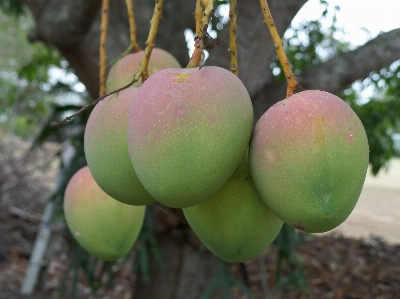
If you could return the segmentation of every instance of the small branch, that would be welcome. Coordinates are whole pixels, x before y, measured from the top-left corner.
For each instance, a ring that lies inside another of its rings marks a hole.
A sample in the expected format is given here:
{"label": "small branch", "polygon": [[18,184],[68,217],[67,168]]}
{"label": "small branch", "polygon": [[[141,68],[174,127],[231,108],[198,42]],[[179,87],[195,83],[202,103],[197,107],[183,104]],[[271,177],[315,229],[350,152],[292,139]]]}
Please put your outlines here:
{"label": "small branch", "polygon": [[260,0],[262,10],[264,17],[264,24],[266,24],[269,30],[275,46],[278,59],[282,66],[288,83],[286,97],[287,98],[294,94],[294,92],[298,86],[297,80],[291,68],[290,63],[284,51],[283,47],[283,43],[278,33],[270,11],[268,5],[267,0]]}
{"label": "small branch", "polygon": [[130,31],[131,47],[135,53],[136,52],[142,51],[139,45],[137,44],[136,33],[136,24],[134,16],[134,11],[133,4],[132,0],[126,0],[126,3],[128,14],[129,21]]}
{"label": "small branch", "polygon": [[108,15],[108,8],[109,4],[108,0],[102,0],[101,26],[100,31],[101,31],[100,40],[100,74],[99,72],[100,86],[99,95],[102,96],[105,94],[106,86],[106,57],[107,59],[106,52],[106,41],[107,37]]}
{"label": "small branch", "polygon": [[[145,44],[145,52],[142,60],[140,64],[140,68],[139,70],[140,74],[137,78],[141,75],[142,79],[142,84],[148,77],[148,66],[151,54],[152,51],[155,45],[156,36],[158,31],[159,24],[161,20],[162,16],[162,12],[163,4],[164,0],[155,0],[155,6],[152,18],[150,24],[150,28],[148,38]],[[135,77],[136,79],[136,74]]]}
{"label": "small branch", "polygon": [[107,64],[110,66],[114,65],[116,62],[131,52],[132,48],[132,44],[130,44],[126,50],[120,54],[114,59],[110,62]]}
{"label": "small branch", "polygon": [[196,28],[195,47],[194,51],[190,60],[186,68],[192,68],[201,67],[204,63],[205,53],[204,55],[205,41],[207,34],[207,29],[211,18],[214,13],[214,8],[213,10],[214,5],[213,0],[197,0],[195,17],[196,19]]}
{"label": "small branch", "polygon": [[[146,43],[145,54],[142,59],[140,63],[140,68],[138,72],[134,74],[133,78],[131,82],[125,86],[114,91],[106,95],[101,96],[89,104],[83,107],[70,116],[69,116],[58,122],[52,122],[49,124],[53,127],[59,127],[60,125],[69,121],[89,108],[94,107],[98,102],[102,100],[108,96],[121,91],[127,88],[139,80],[140,77],[142,77],[142,82],[144,82],[148,77],[147,69],[152,50],[154,48],[156,36],[158,29],[159,24],[162,17],[163,0],[156,0],[155,5],[154,12],[150,23],[151,23],[149,34]],[[108,1],[104,0],[102,1]]]}
{"label": "small branch", "polygon": [[238,48],[236,34],[236,28],[238,11],[237,8],[237,0],[230,0],[230,10],[229,14],[230,20],[230,45],[229,49],[230,55],[230,71],[237,76],[238,76],[238,65],[237,52]]}
{"label": "small branch", "polygon": [[66,117],[62,120],[58,122],[51,122],[50,125],[55,128],[59,127],[62,124],[67,122],[71,120],[75,117],[82,113],[86,110],[92,107],[96,106],[97,103],[109,96],[113,94],[118,93],[123,90],[129,87],[134,83],[138,81],[139,80],[135,77],[140,77],[140,75],[138,76],[135,75],[132,81],[128,84],[108,94],[101,96],[95,100],[88,104],[82,107],[82,108],[71,115]]}
{"label": "small branch", "polygon": [[196,35],[197,37],[200,33],[202,29],[202,21],[204,10],[204,5],[202,1],[203,0],[197,0],[196,3],[195,17],[196,29]]}

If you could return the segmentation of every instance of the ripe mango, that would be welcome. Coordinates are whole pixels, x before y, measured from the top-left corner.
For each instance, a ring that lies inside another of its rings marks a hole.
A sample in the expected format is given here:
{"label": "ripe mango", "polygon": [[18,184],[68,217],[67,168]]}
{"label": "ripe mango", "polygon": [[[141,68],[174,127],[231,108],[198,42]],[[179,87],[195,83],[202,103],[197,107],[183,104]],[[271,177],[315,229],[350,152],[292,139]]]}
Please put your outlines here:
{"label": "ripe mango", "polygon": [[240,80],[229,71],[218,67],[204,67],[200,69],[165,69],[154,74],[141,86],[128,112],[127,130],[128,146],[132,163],[140,180],[148,192],[159,202],[169,207],[176,208],[188,207],[197,204],[211,196],[226,182],[237,167],[246,151],[250,140],[253,124],[253,112],[251,100],[246,89]]}
{"label": "ripe mango", "polygon": [[259,195],[254,185],[250,170],[247,152],[241,163],[229,179],[224,185],[216,194],[204,201],[194,206],[182,209],[187,221],[195,233],[208,249],[215,255],[221,259],[232,263],[245,261],[254,258],[267,248],[275,238],[282,226],[283,222],[277,218],[265,204]]}
{"label": "ripe mango", "polygon": [[132,165],[130,158],[127,144],[126,129],[126,125],[128,110],[138,91],[138,87],[132,87],[109,96],[98,103],[90,114],[85,130],[84,139],[84,147],[86,159],[91,172],[98,185],[110,196],[124,203],[134,205],[143,205],[156,202],[145,189],[139,180]]}
{"label": "ripe mango", "polygon": [[369,151],[367,137],[362,123],[350,107],[341,99],[327,92],[316,90],[308,90],[296,94],[272,106],[257,122],[252,139],[250,149],[250,164],[255,186],[266,204],[282,221],[300,230],[314,233],[330,231],[344,221],[351,213],[357,202],[361,192],[367,171]]}
{"label": "ripe mango", "polygon": [[88,167],[86,165],[73,175],[66,188],[64,199],[64,211],[67,224],[70,231],[78,243],[91,254],[106,261],[114,261],[126,255],[131,249],[136,240],[141,229],[145,213],[145,207],[127,205],[115,200],[102,191],[93,178]]}
{"label": "ripe mango", "polygon": [[[131,53],[126,55],[119,60],[111,67],[107,77],[106,84],[106,93],[109,93],[122,87],[130,83],[133,79],[134,74],[139,70],[140,64],[144,54],[144,51],[139,51],[141,52]],[[178,61],[170,54],[166,51],[158,48],[153,48],[151,56],[149,62],[148,68],[148,72],[149,76],[163,69],[170,68],[179,68],[181,67]],[[141,77],[139,80],[132,85],[137,87],[142,84]]]}

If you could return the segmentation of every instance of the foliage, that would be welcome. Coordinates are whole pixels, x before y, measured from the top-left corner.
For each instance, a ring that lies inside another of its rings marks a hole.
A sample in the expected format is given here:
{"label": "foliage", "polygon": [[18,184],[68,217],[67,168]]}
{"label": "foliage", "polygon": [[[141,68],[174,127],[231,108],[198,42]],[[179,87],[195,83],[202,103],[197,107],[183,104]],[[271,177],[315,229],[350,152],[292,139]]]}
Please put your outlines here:
{"label": "foliage", "polygon": [[[334,7],[334,10],[324,1],[325,8],[320,19],[316,20],[306,21],[301,22],[298,27],[291,26],[287,31],[284,36],[286,40],[285,47],[285,51],[289,60],[291,63],[292,69],[296,76],[299,76],[313,66],[329,59],[340,53],[346,52],[350,50],[350,43],[336,38],[343,35],[344,29],[337,27],[337,21],[336,14],[339,10],[339,7]],[[279,62],[273,62],[271,65],[276,82],[281,83],[287,82]],[[331,22],[330,26],[323,26],[324,22]]]}
{"label": "foliage", "polygon": [[[83,96],[74,89],[77,80],[67,78],[73,71],[69,68],[66,60],[53,48],[41,44],[29,45],[27,41],[21,38],[22,33],[26,39],[27,32],[31,25],[31,20],[24,16],[15,21],[8,18],[0,24],[5,31],[0,33],[0,39],[8,45],[7,49],[2,49],[0,53],[2,57],[2,70],[0,74],[0,106],[5,108],[0,109],[0,129],[27,139],[32,139],[43,130],[47,130],[48,118],[51,114],[54,105],[59,106],[57,97],[61,95],[65,97],[71,97],[74,93],[76,98],[75,102],[79,103],[78,99]],[[62,74],[55,78],[54,73]],[[15,39],[9,38],[14,36],[18,37]],[[17,25],[10,27],[9,24]],[[0,13],[0,17],[5,16]]]}
{"label": "foliage", "polygon": [[287,290],[294,288],[298,290],[302,290],[308,292],[310,291],[306,277],[304,273],[305,267],[305,262],[301,255],[296,251],[296,247],[304,241],[303,235],[294,230],[294,229],[286,224],[285,223],[274,241],[278,248],[277,265],[275,275],[277,282],[275,289],[278,290],[280,289]]}
{"label": "foliage", "polygon": [[62,86],[59,82],[50,84],[49,69],[55,67],[61,68],[62,61],[59,55],[52,49],[47,47],[39,47],[32,56],[30,61],[22,65],[17,74],[17,76],[14,80],[0,79],[2,83],[0,87],[0,102],[5,108],[0,114],[0,123],[4,130],[10,131],[19,136],[25,138],[29,138],[36,134],[40,128],[45,124],[46,117],[50,114],[51,106],[54,101],[54,96],[62,90],[68,90],[67,86]]}
{"label": "foliage", "polygon": [[24,4],[22,0],[0,0],[0,10],[1,10],[7,14],[17,18],[25,14],[26,12],[25,7],[24,9]]}
{"label": "foliage", "polygon": [[199,299],[207,299],[219,288],[217,287],[222,287],[225,292],[226,297],[224,298],[234,299],[232,292],[232,286],[237,286],[240,291],[249,299],[252,299],[253,297],[250,290],[243,282],[233,275],[229,267],[229,264],[219,259],[220,263],[220,270],[214,277],[209,284],[204,292]]}
{"label": "foliage", "polygon": [[[389,66],[383,69],[378,73],[374,72],[367,78],[354,84],[343,92],[341,96],[348,101],[350,105],[356,112],[364,125],[368,137],[370,153],[369,161],[372,167],[372,173],[377,174],[381,168],[387,164],[391,158],[397,154],[394,146],[393,133],[399,132],[400,122],[400,61],[396,61]],[[363,90],[371,88],[375,91],[368,99],[363,99],[360,91],[357,85],[360,85]]]}

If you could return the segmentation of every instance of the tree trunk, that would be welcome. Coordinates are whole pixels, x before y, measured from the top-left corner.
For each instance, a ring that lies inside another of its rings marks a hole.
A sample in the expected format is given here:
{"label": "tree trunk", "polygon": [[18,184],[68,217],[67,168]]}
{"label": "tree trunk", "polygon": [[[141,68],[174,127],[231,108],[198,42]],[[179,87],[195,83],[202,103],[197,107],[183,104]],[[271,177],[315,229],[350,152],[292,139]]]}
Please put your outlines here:
{"label": "tree trunk", "polygon": [[[172,209],[156,203],[149,207],[148,212],[152,214],[152,219],[156,219],[153,225],[152,230],[156,236],[160,251],[163,265],[160,265],[156,258],[152,258],[150,262],[150,282],[145,282],[140,274],[134,289],[135,291],[133,298],[181,299],[195,299],[199,298],[215,275],[220,271],[221,261],[202,246],[200,241],[190,228],[186,221],[181,209]],[[223,298],[218,292],[214,298]]]}
{"label": "tree trunk", "polygon": [[[183,241],[176,241],[170,234],[158,236],[158,240],[162,254],[163,267],[161,268],[157,261],[152,258],[150,270],[150,281],[145,283],[139,275],[135,288],[135,292],[133,298],[182,299],[198,299],[213,278],[219,270],[220,261],[213,255],[207,251],[201,253],[191,245]],[[223,298],[219,293],[210,298]]]}

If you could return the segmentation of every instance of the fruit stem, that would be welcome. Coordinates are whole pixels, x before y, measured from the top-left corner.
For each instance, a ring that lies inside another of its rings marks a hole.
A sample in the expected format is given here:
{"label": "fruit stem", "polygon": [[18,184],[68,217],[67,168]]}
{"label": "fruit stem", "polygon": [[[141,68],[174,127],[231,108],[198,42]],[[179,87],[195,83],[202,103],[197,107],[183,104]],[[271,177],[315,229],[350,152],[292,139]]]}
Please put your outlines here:
{"label": "fruit stem", "polygon": [[205,53],[204,55],[205,41],[205,37],[206,39],[208,25],[212,16],[214,13],[214,0],[197,0],[196,7],[195,17],[196,23],[196,35],[194,39],[195,43],[195,48],[191,58],[186,68],[192,68],[201,67],[204,63]]}
{"label": "fruit stem", "polygon": [[229,14],[230,20],[230,46],[228,50],[230,53],[230,71],[237,76],[238,76],[238,65],[237,52],[238,48],[237,43],[236,32],[237,16],[238,12],[237,7],[237,0],[230,0],[230,10]]}
{"label": "fruit stem", "polygon": [[286,99],[295,93],[294,92],[298,86],[297,80],[291,68],[290,63],[284,51],[283,47],[283,43],[278,33],[274,22],[268,5],[267,0],[260,0],[260,2],[264,18],[264,24],[266,24],[269,30],[274,44],[276,49],[277,57],[283,68],[288,85],[286,95]]}
{"label": "fruit stem", "polygon": [[[154,47],[157,32],[158,28],[162,15],[163,0],[155,0],[155,6],[153,15],[150,23],[151,23],[149,34],[146,43],[145,53],[140,63],[140,67],[133,77],[132,81],[127,85],[116,90],[106,95],[103,95],[98,98],[90,103],[86,105],[71,115],[66,117],[62,120],[58,122],[52,122],[49,124],[53,127],[58,127],[62,124],[65,123],[89,108],[94,107],[98,102],[102,100],[108,96],[121,91],[127,88],[139,80],[140,77],[142,77],[142,82],[144,82],[148,77],[147,69],[152,50]],[[106,1],[108,6],[108,0],[103,0],[103,4]]]}
{"label": "fruit stem", "polygon": [[155,45],[156,36],[158,29],[162,16],[162,12],[163,4],[164,0],[155,0],[155,6],[152,18],[150,22],[150,28],[148,38],[145,44],[146,46],[144,55],[140,63],[140,67],[139,71],[135,74],[134,79],[138,80],[141,75],[143,84],[148,78],[148,66],[151,53]]}
{"label": "fruit stem", "polygon": [[136,52],[142,51],[139,45],[137,44],[136,31],[136,24],[134,14],[133,1],[131,0],[126,0],[126,3],[128,15],[130,30],[131,47],[135,53]]}
{"label": "fruit stem", "polygon": [[99,65],[100,67],[99,76],[100,84],[99,95],[102,96],[105,94],[106,86],[106,57],[107,59],[106,52],[106,41],[107,37],[108,15],[108,10],[109,4],[108,0],[102,0],[101,24],[100,31],[100,49],[99,47],[100,57]]}

